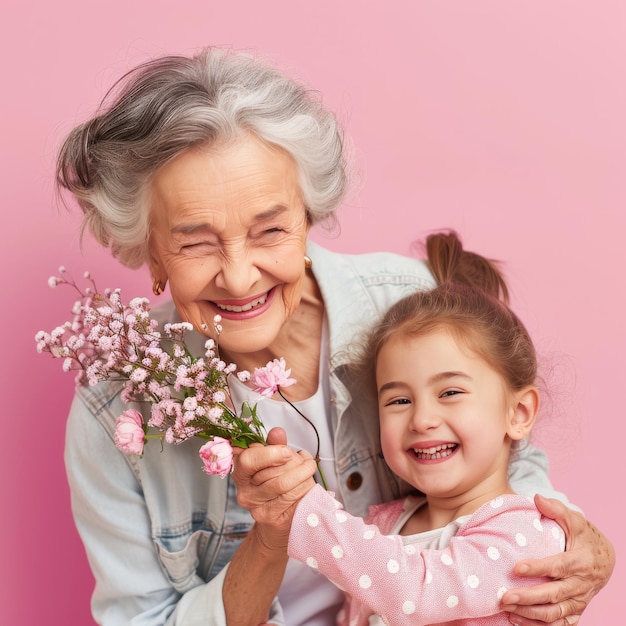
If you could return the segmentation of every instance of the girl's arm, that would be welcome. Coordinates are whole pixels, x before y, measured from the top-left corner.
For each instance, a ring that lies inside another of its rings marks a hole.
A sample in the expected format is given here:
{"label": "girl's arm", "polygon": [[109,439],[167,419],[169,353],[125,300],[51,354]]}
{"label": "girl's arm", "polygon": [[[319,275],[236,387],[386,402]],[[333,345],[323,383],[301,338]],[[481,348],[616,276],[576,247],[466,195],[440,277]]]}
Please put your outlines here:
{"label": "girl's arm", "polygon": [[615,562],[615,554],[613,546],[602,534],[579,513],[572,511],[558,501],[536,496],[535,503],[543,515],[557,521],[564,530],[567,540],[567,549],[565,553],[537,560],[525,560],[518,563],[515,569],[516,573],[523,577],[545,576],[556,580],[541,585],[511,589],[503,597],[503,609],[515,614],[515,622],[521,626],[534,626],[539,623],[558,626],[577,623],[581,614],[595,594],[599,592],[611,576]]}
{"label": "girl's arm", "polygon": [[565,530],[567,538],[567,552],[547,559],[534,560],[530,563],[519,563],[516,570],[520,576],[546,576],[552,578],[550,582],[534,587],[525,585],[524,589],[513,590],[503,598],[520,626],[564,626],[575,623],[590,601],[608,582],[615,564],[615,556],[613,547],[607,538],[581,515],[577,507],[568,502],[564,494],[556,491],[549,480],[547,457],[542,451],[526,443],[512,458],[509,470],[509,482],[516,492],[531,496],[538,494],[545,497],[537,499],[537,506],[544,515],[556,520]]}
{"label": "girl's arm", "polygon": [[[482,507],[461,527],[446,547],[439,549],[426,548],[424,544],[408,543],[399,535],[382,535],[376,526],[367,524],[360,518],[349,516],[329,493],[316,486],[305,496],[296,509],[289,542],[289,555],[318,570],[350,595],[345,623],[358,618],[358,623],[365,623],[367,615],[376,614],[394,624],[417,626],[496,614],[503,612],[499,601],[506,589],[525,583],[513,570],[515,563],[523,556],[536,557],[554,554],[564,548],[564,532],[551,520],[542,517],[529,499],[522,496],[506,496]],[[543,582],[536,578],[531,582]]]}

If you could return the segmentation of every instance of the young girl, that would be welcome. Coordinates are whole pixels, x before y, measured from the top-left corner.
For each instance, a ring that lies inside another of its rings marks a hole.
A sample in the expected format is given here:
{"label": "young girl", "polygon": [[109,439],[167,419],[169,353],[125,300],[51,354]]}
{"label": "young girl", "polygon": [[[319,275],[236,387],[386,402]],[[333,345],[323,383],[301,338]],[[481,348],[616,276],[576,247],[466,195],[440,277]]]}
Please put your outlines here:
{"label": "young girl", "polygon": [[507,589],[534,583],[513,574],[513,567],[521,558],[538,558],[564,551],[564,532],[555,522],[540,515],[531,498],[513,493],[507,477],[510,456],[524,444],[538,413],[539,397],[535,382],[537,365],[534,347],[522,323],[507,306],[508,294],[504,280],[494,264],[480,256],[463,250],[456,233],[431,235],[427,240],[428,261],[439,285],[434,290],[416,292],[392,307],[370,336],[354,369],[356,376],[369,376],[378,394],[381,442],[385,460],[394,473],[423,494],[372,507],[366,520],[348,515],[330,494],[317,485],[297,504],[289,540],[289,555],[323,574],[346,592],[346,602],[336,622],[343,625],[380,624],[509,624],[508,616],[499,609],[501,596]]}

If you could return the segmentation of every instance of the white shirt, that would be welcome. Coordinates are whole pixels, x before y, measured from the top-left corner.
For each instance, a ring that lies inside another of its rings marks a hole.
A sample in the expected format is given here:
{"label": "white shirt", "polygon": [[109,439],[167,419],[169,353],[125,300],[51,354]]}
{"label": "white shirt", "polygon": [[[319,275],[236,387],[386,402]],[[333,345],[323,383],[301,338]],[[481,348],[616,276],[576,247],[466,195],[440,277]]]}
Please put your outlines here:
{"label": "white shirt", "polygon": [[[284,581],[279,590],[278,597],[283,610],[286,624],[305,624],[309,626],[327,626],[335,621],[335,617],[344,600],[344,594],[324,577],[297,560],[289,559]],[[285,401],[265,398],[242,383],[235,376],[231,376],[229,382],[232,400],[238,409],[244,401],[252,405],[257,404],[257,414],[265,426],[267,432],[275,427],[281,427],[286,431],[288,444],[295,450],[306,450],[314,457],[316,452],[317,440],[312,426]],[[323,330],[318,388],[314,395],[309,398],[294,403],[298,410],[314,423],[320,438],[320,462],[329,491],[338,492],[330,422],[329,424],[330,407],[328,333],[325,322]],[[319,483],[319,474],[315,478]]]}

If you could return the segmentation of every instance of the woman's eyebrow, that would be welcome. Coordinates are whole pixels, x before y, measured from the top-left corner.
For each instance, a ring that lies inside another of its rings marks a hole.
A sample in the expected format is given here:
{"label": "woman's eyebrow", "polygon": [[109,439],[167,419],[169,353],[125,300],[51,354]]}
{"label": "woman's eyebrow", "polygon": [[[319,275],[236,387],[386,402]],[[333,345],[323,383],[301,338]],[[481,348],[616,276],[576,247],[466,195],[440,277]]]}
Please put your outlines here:
{"label": "woman's eyebrow", "polygon": [[[174,234],[193,234],[199,232],[213,232],[212,224],[208,222],[184,222],[174,225],[171,231]],[[279,204],[260,212],[253,216],[254,221],[262,221],[274,218],[284,213],[288,210],[286,206]]]}

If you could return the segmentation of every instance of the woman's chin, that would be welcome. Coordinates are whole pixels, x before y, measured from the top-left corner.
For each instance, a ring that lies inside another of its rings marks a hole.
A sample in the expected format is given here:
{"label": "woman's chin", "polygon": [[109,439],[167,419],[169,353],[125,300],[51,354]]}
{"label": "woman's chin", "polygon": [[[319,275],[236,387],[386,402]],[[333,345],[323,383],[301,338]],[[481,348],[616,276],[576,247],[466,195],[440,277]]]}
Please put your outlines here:
{"label": "woman's chin", "polygon": [[[265,323],[259,318],[252,319],[236,321],[223,319],[221,323],[222,329],[218,342],[222,352],[226,351],[232,356],[238,354],[247,354],[261,352],[270,348],[275,341],[283,324],[273,323]],[[259,363],[260,367],[265,363]]]}

